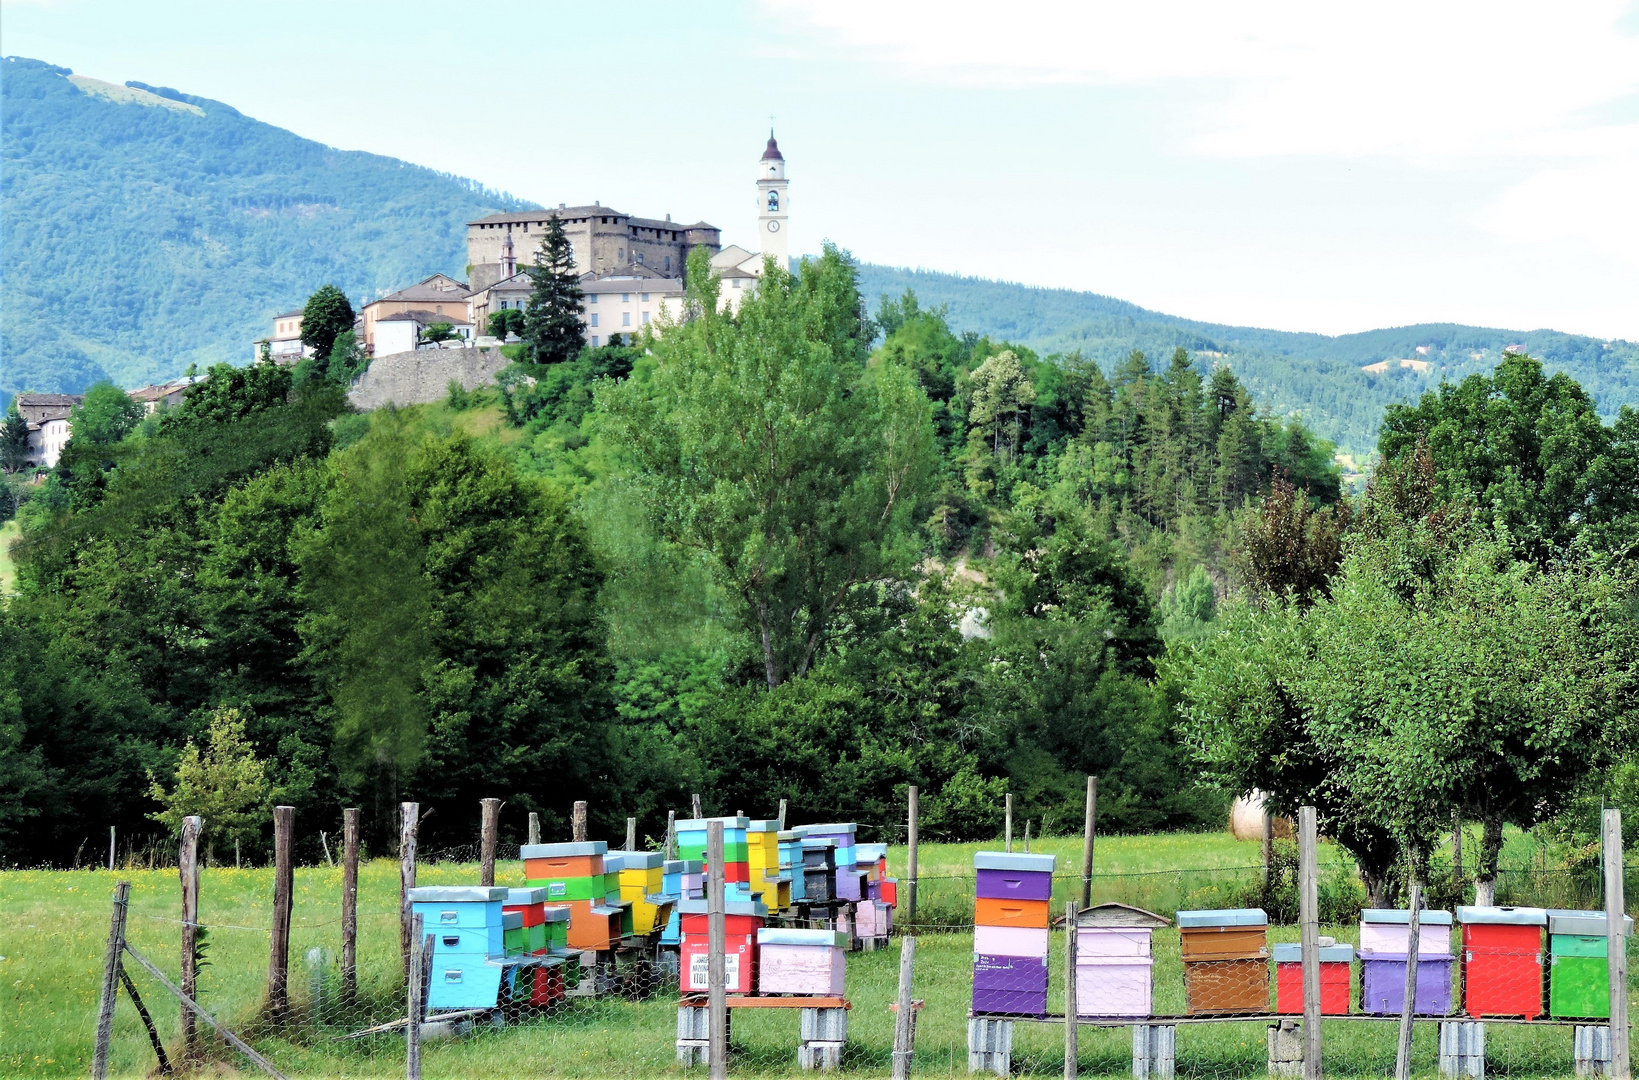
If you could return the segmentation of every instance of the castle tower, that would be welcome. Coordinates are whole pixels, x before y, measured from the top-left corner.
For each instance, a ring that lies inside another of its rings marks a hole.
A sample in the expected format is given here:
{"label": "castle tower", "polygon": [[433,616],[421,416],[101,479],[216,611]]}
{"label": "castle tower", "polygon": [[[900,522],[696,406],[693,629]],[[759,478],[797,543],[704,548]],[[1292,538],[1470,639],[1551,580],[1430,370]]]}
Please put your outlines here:
{"label": "castle tower", "polygon": [[788,182],[785,175],[785,163],[771,129],[769,141],[758,165],[758,217],[761,253],[774,259],[776,265],[782,269],[789,269],[787,242],[788,208]]}

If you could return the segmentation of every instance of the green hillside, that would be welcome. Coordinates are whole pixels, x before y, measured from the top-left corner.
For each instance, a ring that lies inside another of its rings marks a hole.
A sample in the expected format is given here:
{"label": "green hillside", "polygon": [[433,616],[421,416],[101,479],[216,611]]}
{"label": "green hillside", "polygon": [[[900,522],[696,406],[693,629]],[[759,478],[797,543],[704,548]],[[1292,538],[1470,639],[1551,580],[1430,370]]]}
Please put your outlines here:
{"label": "green hillside", "polygon": [[[1077,350],[1109,370],[1136,348],[1157,359],[1181,346],[1192,352],[1204,372],[1217,362],[1231,366],[1263,406],[1279,414],[1297,414],[1319,433],[1358,454],[1372,450],[1384,405],[1417,395],[1445,380],[1492,369],[1509,346],[1522,346],[1550,371],[1565,370],[1593,394],[1608,418],[1624,404],[1639,404],[1639,342],[1607,341],[1550,330],[1518,331],[1447,324],[1425,324],[1336,336],[1278,331],[1202,322],[1154,312],[1121,300],[1090,293],[1040,288],[928,271],[865,265],[861,274],[861,292],[869,298],[913,288],[924,307],[947,305],[952,328],[1025,344],[1044,354]],[[1370,374],[1361,368],[1389,360],[1388,371]],[[1402,359],[1417,361],[1427,369],[1396,364]]]}
{"label": "green hillside", "polygon": [[22,389],[76,391],[105,376],[128,387],[179,374],[191,363],[249,360],[252,340],[267,333],[271,316],[297,305],[318,285],[332,281],[354,297],[404,285],[436,271],[459,272],[464,268],[464,221],[489,211],[527,206],[466,180],[384,157],[330,148],[245,116],[227,105],[160,87],[103,83],[36,60],[8,56],[0,65],[0,206],[5,224],[0,250],[5,286],[0,322],[0,398]]}

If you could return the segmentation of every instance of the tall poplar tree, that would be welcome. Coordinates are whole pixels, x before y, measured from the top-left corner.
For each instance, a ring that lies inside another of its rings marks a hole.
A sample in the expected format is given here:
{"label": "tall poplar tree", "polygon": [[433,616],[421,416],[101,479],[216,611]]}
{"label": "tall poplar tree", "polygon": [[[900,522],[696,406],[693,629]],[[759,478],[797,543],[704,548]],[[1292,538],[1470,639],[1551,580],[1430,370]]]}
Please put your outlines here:
{"label": "tall poplar tree", "polygon": [[521,336],[531,359],[538,364],[558,363],[574,359],[584,346],[585,326],[580,316],[583,297],[574,263],[573,252],[558,216],[551,217],[534,266],[525,267],[523,271],[533,282],[533,290],[524,310],[524,326]]}

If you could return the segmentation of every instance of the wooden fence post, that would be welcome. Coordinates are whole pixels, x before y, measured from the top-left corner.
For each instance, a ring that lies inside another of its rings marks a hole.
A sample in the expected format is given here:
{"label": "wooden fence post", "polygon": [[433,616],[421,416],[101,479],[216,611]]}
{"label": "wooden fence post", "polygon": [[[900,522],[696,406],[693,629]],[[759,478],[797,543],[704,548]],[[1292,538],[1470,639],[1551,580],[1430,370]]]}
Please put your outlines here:
{"label": "wooden fence post", "polygon": [[409,895],[416,885],[416,856],[419,803],[405,802],[401,804],[400,856],[401,862],[401,887],[400,904],[401,926],[401,953],[405,980],[409,980],[412,948],[412,908]]}
{"label": "wooden fence post", "polygon": [[667,860],[673,860],[677,857],[676,836],[676,810],[667,810],[667,827],[663,858]]}
{"label": "wooden fence post", "polygon": [[692,794],[692,817],[696,820],[703,818],[702,801],[699,793]]}
{"label": "wooden fence post", "polygon": [[1609,1035],[1610,1047],[1609,1077],[1613,1080],[1632,1080],[1630,1031],[1628,1024],[1627,981],[1627,945],[1624,933],[1625,899],[1621,810],[1612,808],[1604,810],[1602,851],[1604,867],[1610,1013]]}
{"label": "wooden fence post", "polygon": [[1091,886],[1094,858],[1096,825],[1097,777],[1089,775],[1087,779],[1084,830],[1084,842],[1082,868],[1082,882],[1080,906],[1086,908],[1091,906]]}
{"label": "wooden fence post", "polygon": [[356,959],[358,866],[359,850],[359,808],[346,808],[343,813],[344,831],[343,847],[342,948],[342,979],[344,1000],[350,1003],[357,998],[357,964]]}
{"label": "wooden fence post", "polygon": [[1405,994],[1399,1026],[1396,1065],[1396,1080],[1410,1080],[1413,1022],[1417,986],[1420,943],[1420,912],[1422,901],[1422,886],[1414,879],[1410,885],[1408,925],[1407,970],[1405,985]]}
{"label": "wooden fence post", "polygon": [[129,881],[119,881],[113,895],[113,908],[104,969],[91,1073],[93,1080],[105,1080],[121,966],[121,956],[125,943],[125,926],[128,908]]}
{"label": "wooden fence post", "polygon": [[283,1025],[288,1018],[288,964],[290,925],[293,899],[293,864],[292,851],[294,806],[277,806],[274,810],[275,867],[268,983],[269,1016],[275,1026]]}
{"label": "wooden fence post", "polygon": [[115,869],[116,855],[116,827],[110,825],[109,834],[109,851],[108,868],[111,872]]}
{"label": "wooden fence post", "polygon": [[531,845],[538,845],[540,842],[540,818],[538,812],[529,812],[528,819],[527,844]]}
{"label": "wooden fence post", "polygon": [[1065,1056],[1063,1072],[1065,1080],[1075,1080],[1078,1074],[1078,1022],[1079,1012],[1077,994],[1078,907],[1075,900],[1066,902],[1065,909],[1066,940],[1065,945],[1065,1018],[1064,1042]]}
{"label": "wooden fence post", "polygon": [[573,803],[571,825],[573,842],[586,842],[587,836],[588,805],[586,801],[577,801]]}
{"label": "wooden fence post", "polygon": [[1461,904],[1466,894],[1464,886],[1463,855],[1462,849],[1463,827],[1459,811],[1453,811],[1453,875],[1457,890],[1457,903]]}
{"label": "wooden fence post", "polygon": [[408,976],[406,1039],[406,1080],[421,1080],[420,1043],[419,1039],[422,997],[426,991],[422,979],[423,969],[422,965],[424,917],[418,913],[412,917],[412,953]]}
{"label": "wooden fence post", "polygon": [[1013,821],[1013,797],[1011,793],[1006,793],[1004,807],[1004,850],[1010,853],[1012,849]]}
{"label": "wooden fence post", "polygon": [[[202,816],[184,816],[179,853],[179,872],[182,894],[182,929],[180,979],[182,992],[192,999],[196,994],[197,968],[196,944],[200,880],[200,868],[198,864],[198,844],[203,825]],[[196,1021],[193,1012],[183,1006],[180,1013],[184,1048],[183,1057],[185,1061],[197,1061],[198,1054]]]}
{"label": "wooden fence post", "polygon": [[1299,887],[1304,1031],[1303,1080],[1318,1080],[1322,1075],[1321,1044],[1321,1018],[1318,917],[1317,817],[1315,807],[1304,806],[1299,810]]}
{"label": "wooden fence post", "polygon": [[1274,857],[1274,818],[1268,807],[1266,794],[1262,819],[1262,847],[1263,881],[1265,900],[1267,902],[1269,891],[1272,887],[1271,877]]}
{"label": "wooden fence post", "polygon": [[786,826],[787,816],[788,800],[783,798],[779,800],[778,811],[778,827],[779,831],[786,831]]}
{"label": "wooden fence post", "polygon": [[634,817],[628,817],[626,821],[626,839],[624,851],[633,852],[638,850],[636,844],[637,819]]}
{"label": "wooden fence post", "polygon": [[714,820],[707,824],[708,972],[708,1064],[710,1080],[727,1080],[727,1014],[725,976],[726,918],[723,824]]}
{"label": "wooden fence post", "polygon": [[[911,784],[908,788],[908,845],[905,923],[913,925],[916,917],[918,882],[919,804],[919,787]],[[801,872],[799,867],[795,872]]]}
{"label": "wooden fence post", "polygon": [[481,802],[480,873],[480,886],[493,887],[494,883],[496,850],[498,835],[498,823],[502,800],[494,798],[483,798]]}
{"label": "wooden fence post", "polygon": [[906,935],[901,938],[901,953],[892,1063],[892,1080],[905,1080],[909,1077],[914,1045],[915,1018],[912,991],[914,964],[915,936]]}

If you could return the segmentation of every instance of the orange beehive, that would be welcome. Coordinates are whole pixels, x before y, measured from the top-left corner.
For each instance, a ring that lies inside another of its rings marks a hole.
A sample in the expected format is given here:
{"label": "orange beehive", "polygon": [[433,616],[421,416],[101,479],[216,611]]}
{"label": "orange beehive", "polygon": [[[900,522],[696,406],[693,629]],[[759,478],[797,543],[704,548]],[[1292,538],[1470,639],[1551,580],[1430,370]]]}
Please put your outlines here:
{"label": "orange beehive", "polygon": [[1010,898],[977,897],[975,903],[975,924],[987,926],[1049,928],[1049,902],[1045,900],[1025,900]]}

